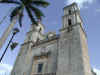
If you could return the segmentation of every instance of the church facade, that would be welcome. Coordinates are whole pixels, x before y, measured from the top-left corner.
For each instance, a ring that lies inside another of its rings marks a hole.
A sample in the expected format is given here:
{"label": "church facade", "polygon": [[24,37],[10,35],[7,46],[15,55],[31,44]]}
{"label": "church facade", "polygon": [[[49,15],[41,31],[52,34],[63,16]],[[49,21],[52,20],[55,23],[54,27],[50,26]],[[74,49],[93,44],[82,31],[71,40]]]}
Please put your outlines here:
{"label": "church facade", "polygon": [[63,24],[61,30],[60,28],[60,33],[58,36],[56,33],[52,32],[48,32],[48,34],[44,34],[44,26],[40,23],[42,22],[38,22],[39,25],[37,26],[33,25],[30,30],[27,34],[27,36],[24,42],[21,47],[20,51],[18,55],[13,69],[11,73],[11,75],[92,75],[91,71],[91,67],[90,66],[88,53],[87,42],[86,35],[82,26],[83,26],[83,23],[81,18],[80,15],[78,7],[76,3],[74,3],[70,5],[65,7],[64,8]]}

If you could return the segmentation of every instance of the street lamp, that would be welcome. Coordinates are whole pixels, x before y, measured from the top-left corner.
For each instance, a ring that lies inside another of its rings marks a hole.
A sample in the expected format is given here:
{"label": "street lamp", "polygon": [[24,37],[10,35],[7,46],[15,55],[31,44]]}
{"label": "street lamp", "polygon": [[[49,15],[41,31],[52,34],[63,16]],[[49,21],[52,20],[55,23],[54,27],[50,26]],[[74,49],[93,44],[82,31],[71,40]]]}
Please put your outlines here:
{"label": "street lamp", "polygon": [[[2,56],[1,55],[0,62],[1,62],[9,46],[12,41],[15,35],[19,32],[19,29],[18,28],[15,28],[13,29],[13,34],[5,50],[3,53]],[[13,48],[13,45],[15,49],[15,46],[17,46],[17,43],[14,43],[11,45],[12,47],[11,48]],[[16,45],[15,45],[16,44]]]}

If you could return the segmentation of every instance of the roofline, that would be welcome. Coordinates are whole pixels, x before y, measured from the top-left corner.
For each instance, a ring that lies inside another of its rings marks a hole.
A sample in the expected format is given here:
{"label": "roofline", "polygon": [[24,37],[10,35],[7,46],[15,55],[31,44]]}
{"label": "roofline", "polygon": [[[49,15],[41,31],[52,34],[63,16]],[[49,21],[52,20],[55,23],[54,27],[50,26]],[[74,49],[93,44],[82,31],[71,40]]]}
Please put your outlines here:
{"label": "roofline", "polygon": [[71,4],[67,5],[62,9],[65,10],[63,9],[68,8],[74,5],[78,6],[77,5],[77,4],[78,3],[74,2]]}

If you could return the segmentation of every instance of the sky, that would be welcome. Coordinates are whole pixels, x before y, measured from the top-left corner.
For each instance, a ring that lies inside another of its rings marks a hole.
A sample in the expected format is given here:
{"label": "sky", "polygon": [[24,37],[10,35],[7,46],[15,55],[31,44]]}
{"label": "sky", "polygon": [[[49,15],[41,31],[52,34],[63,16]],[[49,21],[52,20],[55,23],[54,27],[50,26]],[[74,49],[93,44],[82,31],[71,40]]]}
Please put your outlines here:
{"label": "sky", "polygon": [[[60,1],[56,0],[46,0],[50,2],[50,6],[48,8],[44,9],[43,8],[44,15],[45,13],[45,18],[43,18],[43,23],[45,26],[45,32],[47,32],[51,31],[59,33],[59,29],[61,29],[62,25],[63,8],[67,5],[72,4],[70,3],[76,2],[78,5],[80,9],[80,14],[83,20],[84,28],[87,35],[88,47],[89,54],[90,58],[90,62],[91,66],[97,74],[98,75],[100,75],[100,61],[99,56],[100,58],[100,49],[99,51],[100,47],[100,0],[58,0]],[[14,41],[16,41],[20,43],[14,51],[11,51],[10,48],[8,50],[5,56],[0,65],[0,75],[10,75],[10,72],[12,69],[19,51],[20,51],[20,45],[23,43],[26,36],[26,32],[28,32],[30,27],[30,23],[31,24],[29,19],[28,18],[26,13],[23,15],[25,16],[23,20],[23,26],[24,27],[20,28],[20,33],[17,34],[13,40]],[[5,6],[1,4],[0,5],[0,22],[6,14],[7,15],[9,15],[10,12],[9,11],[13,6],[13,8],[16,6],[12,5],[5,5]],[[0,38],[7,27],[10,23],[9,18],[9,16],[7,16],[7,17],[2,23],[1,25],[0,23]],[[9,36],[5,44],[0,51],[0,56],[1,56],[4,50],[5,49],[9,39],[10,39],[12,35],[9,35]],[[18,23],[14,26],[19,28]]]}

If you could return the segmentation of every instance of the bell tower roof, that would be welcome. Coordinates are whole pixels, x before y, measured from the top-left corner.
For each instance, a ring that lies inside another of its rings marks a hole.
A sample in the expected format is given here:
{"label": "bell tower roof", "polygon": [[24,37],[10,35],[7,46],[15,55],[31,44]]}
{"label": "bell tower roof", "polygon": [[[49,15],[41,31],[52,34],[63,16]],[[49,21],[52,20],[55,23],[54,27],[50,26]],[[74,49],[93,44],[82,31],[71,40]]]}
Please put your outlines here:
{"label": "bell tower roof", "polygon": [[64,7],[63,9],[69,8],[73,6],[77,6],[78,7],[76,2],[73,3]]}
{"label": "bell tower roof", "polygon": [[69,15],[69,12],[72,12],[70,13],[77,11],[79,11],[79,9],[77,5],[77,3],[73,2],[75,3],[73,3],[70,5],[66,6],[63,8],[64,12],[64,15]]}

